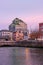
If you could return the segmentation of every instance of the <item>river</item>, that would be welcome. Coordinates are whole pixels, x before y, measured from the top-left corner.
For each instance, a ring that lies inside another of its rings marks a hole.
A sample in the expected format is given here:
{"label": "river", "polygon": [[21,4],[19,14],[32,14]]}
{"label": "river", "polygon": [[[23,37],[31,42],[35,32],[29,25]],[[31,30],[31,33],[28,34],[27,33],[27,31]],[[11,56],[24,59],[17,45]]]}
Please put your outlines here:
{"label": "river", "polygon": [[0,65],[43,65],[43,48],[31,48],[19,47],[0,47]]}

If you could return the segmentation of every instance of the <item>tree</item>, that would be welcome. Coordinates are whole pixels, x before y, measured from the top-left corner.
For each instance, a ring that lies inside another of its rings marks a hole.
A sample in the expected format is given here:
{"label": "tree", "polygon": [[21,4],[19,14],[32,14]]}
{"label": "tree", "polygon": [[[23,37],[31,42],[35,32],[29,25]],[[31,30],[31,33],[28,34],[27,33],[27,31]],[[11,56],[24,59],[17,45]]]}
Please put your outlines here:
{"label": "tree", "polygon": [[31,39],[35,39],[39,38],[40,34],[39,31],[34,31],[30,33],[30,37]]}

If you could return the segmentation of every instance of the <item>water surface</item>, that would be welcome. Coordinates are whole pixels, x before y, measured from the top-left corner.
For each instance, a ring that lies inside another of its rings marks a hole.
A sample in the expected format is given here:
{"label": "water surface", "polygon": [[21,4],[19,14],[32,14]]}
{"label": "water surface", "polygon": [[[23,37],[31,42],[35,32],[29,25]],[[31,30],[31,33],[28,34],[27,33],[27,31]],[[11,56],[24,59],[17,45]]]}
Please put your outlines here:
{"label": "water surface", "polygon": [[0,50],[0,65],[43,65],[43,49],[39,48],[31,48],[19,47],[1,47]]}

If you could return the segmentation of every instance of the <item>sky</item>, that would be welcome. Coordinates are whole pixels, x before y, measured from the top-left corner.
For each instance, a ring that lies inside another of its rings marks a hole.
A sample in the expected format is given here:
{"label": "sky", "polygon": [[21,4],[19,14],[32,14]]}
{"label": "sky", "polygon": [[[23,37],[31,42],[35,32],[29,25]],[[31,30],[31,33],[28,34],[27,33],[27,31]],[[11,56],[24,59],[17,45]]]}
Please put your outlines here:
{"label": "sky", "polygon": [[43,22],[43,0],[0,0],[0,29],[8,29],[8,27],[12,22],[12,20],[16,18],[16,17],[21,19],[26,23],[27,23],[28,28],[29,30],[32,29],[34,30],[39,28],[39,23]]}

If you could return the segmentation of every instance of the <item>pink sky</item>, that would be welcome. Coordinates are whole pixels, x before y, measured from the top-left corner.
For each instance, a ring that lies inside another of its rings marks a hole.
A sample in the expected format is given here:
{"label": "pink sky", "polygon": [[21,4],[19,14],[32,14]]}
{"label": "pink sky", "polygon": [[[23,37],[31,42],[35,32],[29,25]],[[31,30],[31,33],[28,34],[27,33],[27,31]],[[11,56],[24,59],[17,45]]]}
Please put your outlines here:
{"label": "pink sky", "polygon": [[[37,29],[39,27],[39,23],[43,22],[43,16],[41,15],[40,16],[34,15],[34,16],[28,16],[26,15],[26,16],[17,17],[23,20],[24,22],[27,23],[28,29]],[[8,29],[8,26],[12,23],[12,20],[16,17],[12,16],[12,17],[3,17],[3,20],[1,19],[2,22],[0,22],[0,27],[2,26],[2,29],[6,28],[5,29]],[[3,26],[2,25],[3,25]]]}
{"label": "pink sky", "polygon": [[22,19],[23,21],[27,23],[28,27],[28,29],[34,29],[38,28],[39,24],[37,23],[43,22],[43,0],[0,0],[0,29],[8,29],[9,24],[11,23],[13,19],[17,17],[18,18]]}

